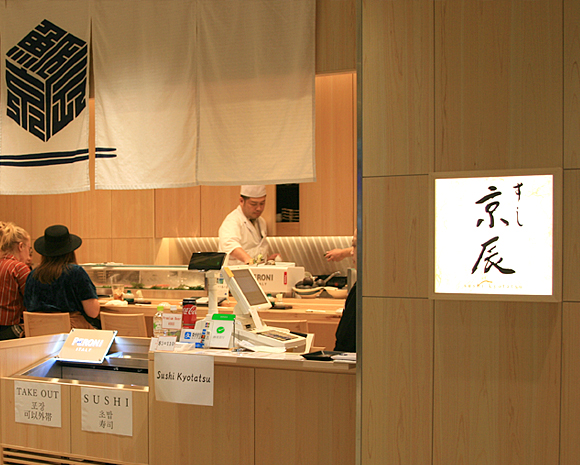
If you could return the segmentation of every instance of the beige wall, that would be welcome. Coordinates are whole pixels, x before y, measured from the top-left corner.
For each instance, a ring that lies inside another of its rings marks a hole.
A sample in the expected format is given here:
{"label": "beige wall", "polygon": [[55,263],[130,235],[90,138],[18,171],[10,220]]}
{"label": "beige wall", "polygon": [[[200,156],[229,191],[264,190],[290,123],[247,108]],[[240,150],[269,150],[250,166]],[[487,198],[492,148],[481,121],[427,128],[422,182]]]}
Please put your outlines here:
{"label": "beige wall", "polygon": [[[363,150],[362,265],[362,311],[361,430],[360,464],[385,464],[571,465],[578,462],[580,426],[579,343],[580,287],[577,283],[580,269],[580,221],[578,215],[580,188],[580,79],[577,66],[580,59],[580,3],[576,0],[513,0],[491,1],[463,0],[391,0],[359,0],[362,17],[362,144]],[[544,303],[469,301],[432,301],[428,299],[428,176],[430,172],[541,168],[563,168],[563,303]]]}

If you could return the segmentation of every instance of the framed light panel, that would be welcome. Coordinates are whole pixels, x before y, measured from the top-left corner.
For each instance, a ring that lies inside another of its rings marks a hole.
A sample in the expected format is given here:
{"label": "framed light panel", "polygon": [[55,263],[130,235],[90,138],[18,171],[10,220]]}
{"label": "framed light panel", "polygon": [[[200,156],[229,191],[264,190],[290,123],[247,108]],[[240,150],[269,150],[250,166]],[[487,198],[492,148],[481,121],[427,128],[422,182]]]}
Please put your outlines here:
{"label": "framed light panel", "polygon": [[455,299],[561,301],[561,253],[562,169],[497,172],[456,173],[435,173],[430,176],[431,207],[430,288],[430,297],[434,299]]}

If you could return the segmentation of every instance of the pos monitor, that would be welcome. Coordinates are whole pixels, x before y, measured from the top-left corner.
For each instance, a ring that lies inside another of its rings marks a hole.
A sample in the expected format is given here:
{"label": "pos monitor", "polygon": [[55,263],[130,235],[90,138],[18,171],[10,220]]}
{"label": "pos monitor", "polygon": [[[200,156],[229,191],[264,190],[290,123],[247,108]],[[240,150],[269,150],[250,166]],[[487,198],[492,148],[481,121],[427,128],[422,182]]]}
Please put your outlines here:
{"label": "pos monitor", "polygon": [[209,320],[214,314],[218,313],[218,298],[219,288],[218,283],[220,272],[227,254],[222,252],[194,252],[191,257],[188,267],[189,270],[205,271],[205,276],[207,280],[208,294],[208,314]]}
{"label": "pos monitor", "polygon": [[225,266],[223,274],[229,288],[237,303],[234,309],[237,321],[236,336],[255,345],[274,347],[282,347],[289,351],[303,351],[306,347],[306,337],[291,332],[284,328],[275,328],[264,325],[257,311],[271,309],[271,303],[248,266]]}

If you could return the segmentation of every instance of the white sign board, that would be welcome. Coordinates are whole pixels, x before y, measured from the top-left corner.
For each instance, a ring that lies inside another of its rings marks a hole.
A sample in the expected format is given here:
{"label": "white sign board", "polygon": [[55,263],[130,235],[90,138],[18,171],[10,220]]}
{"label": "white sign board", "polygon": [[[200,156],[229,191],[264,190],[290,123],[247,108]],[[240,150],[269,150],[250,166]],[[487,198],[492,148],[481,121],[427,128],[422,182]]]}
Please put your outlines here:
{"label": "white sign board", "polygon": [[161,401],[186,404],[213,406],[214,380],[214,358],[210,356],[191,354],[155,352],[154,359],[155,371],[154,375],[156,400]]}
{"label": "white sign board", "polygon": [[15,421],[19,423],[24,423],[61,428],[61,388],[60,384],[21,381],[14,381],[14,388],[15,410]]}
{"label": "white sign board", "polygon": [[133,416],[132,391],[81,387],[82,430],[87,431],[132,436],[132,420]]}
{"label": "white sign board", "polygon": [[473,294],[551,296],[553,292],[554,186],[554,176],[550,174],[484,177],[440,178],[434,180],[435,199],[434,218],[434,294]]}
{"label": "white sign board", "polygon": [[83,329],[73,328],[67,338],[57,357],[62,360],[84,362],[96,362],[101,363],[106,355],[117,333],[115,330],[103,330]]}

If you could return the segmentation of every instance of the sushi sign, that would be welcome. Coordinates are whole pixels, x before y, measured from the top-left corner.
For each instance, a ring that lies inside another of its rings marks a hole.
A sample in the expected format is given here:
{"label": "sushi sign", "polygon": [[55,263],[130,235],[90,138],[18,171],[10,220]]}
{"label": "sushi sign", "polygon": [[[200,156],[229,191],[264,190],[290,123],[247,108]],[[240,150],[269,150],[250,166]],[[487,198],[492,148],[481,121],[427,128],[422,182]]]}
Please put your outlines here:
{"label": "sushi sign", "polygon": [[511,299],[559,300],[561,212],[561,169],[560,171],[495,173],[486,175],[476,174],[459,178],[438,174],[432,176],[433,208],[431,225],[433,230],[431,298],[459,298],[489,296],[511,297]]}

